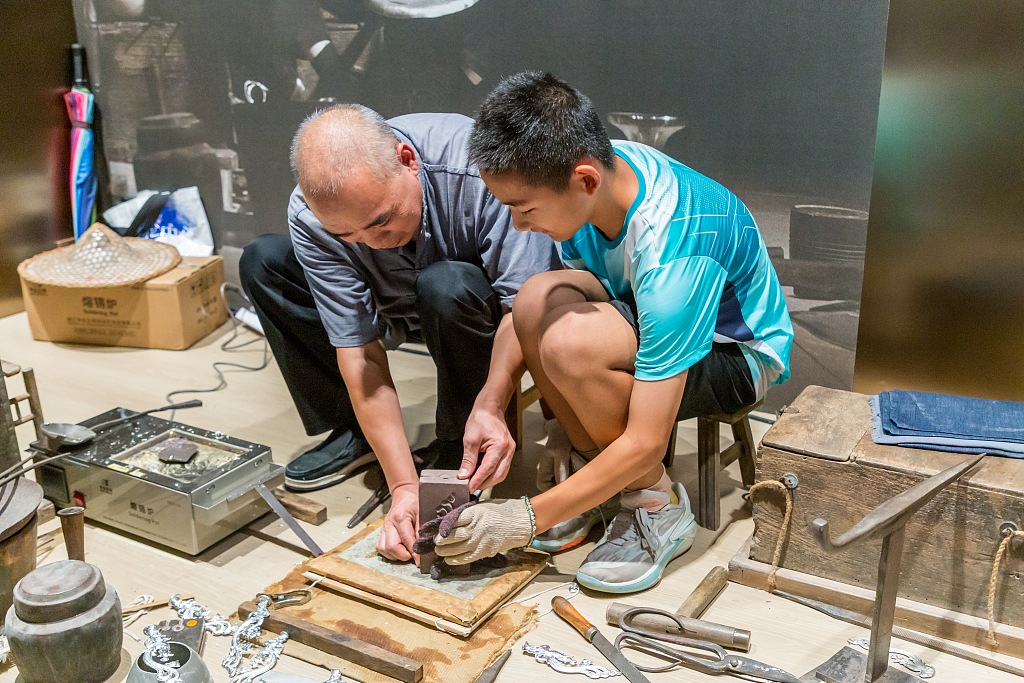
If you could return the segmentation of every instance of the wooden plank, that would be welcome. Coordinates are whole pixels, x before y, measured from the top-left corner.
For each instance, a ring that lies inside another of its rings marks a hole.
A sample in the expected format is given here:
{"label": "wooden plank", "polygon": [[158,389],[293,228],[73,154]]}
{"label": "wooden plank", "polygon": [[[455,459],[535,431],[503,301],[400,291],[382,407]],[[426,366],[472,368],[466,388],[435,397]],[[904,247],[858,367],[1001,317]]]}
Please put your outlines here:
{"label": "wooden plank", "polygon": [[273,490],[274,497],[297,519],[318,526],[327,520],[327,506],[301,495],[295,494],[286,490],[282,486]]}
{"label": "wooden plank", "polygon": [[[998,528],[1004,519],[1021,523],[1022,495],[1013,496],[972,487],[972,473],[942,492],[909,520],[906,529],[907,535],[899,594],[904,598],[941,606],[960,613],[987,618],[988,587],[995,553],[1002,539]],[[758,463],[758,480],[777,480],[788,472],[797,474],[800,486],[795,490],[791,530],[780,561],[782,567],[868,589],[874,589],[882,541],[876,539],[835,555],[825,555],[807,530],[807,524],[817,516],[828,520],[836,535],[846,531],[878,505],[925,479],[931,472],[897,472],[855,462],[839,463],[762,447]],[[1005,555],[996,594],[996,620],[1014,627],[1024,627],[1024,585],[1020,577],[1024,564],[1024,542],[1017,541]],[[765,564],[771,561],[784,511],[778,495],[767,495],[754,500],[755,531],[750,557]]]}
{"label": "wooden plank", "polygon": [[[421,664],[411,659],[359,640],[330,630],[275,610],[270,610],[270,615],[264,619],[263,628],[277,633],[287,631],[290,639],[357,664],[371,670],[407,683],[415,683],[423,679],[423,668]],[[251,602],[243,602],[238,609],[239,618],[243,620],[256,610],[256,605]]]}
{"label": "wooden plank", "polygon": [[[981,648],[990,649],[987,640],[987,619],[956,612],[920,602],[898,598],[894,624],[915,631]],[[784,568],[780,568],[776,575],[777,589],[789,593],[867,615],[872,614],[875,591]],[[731,581],[762,590],[767,590],[767,576],[771,565],[749,558],[750,543],[749,539],[729,563],[729,575]],[[996,630],[999,646],[996,651],[1002,654],[1024,658],[1024,629],[997,623]]]}
{"label": "wooden plank", "polygon": [[[868,433],[854,451],[853,458],[862,465],[909,473],[935,474],[963,460],[964,454],[875,444]],[[996,456],[989,456],[984,459],[982,465],[966,477],[972,487],[1019,496],[1024,492],[1024,459]]]}
{"label": "wooden plank", "polygon": [[763,437],[762,441],[764,445],[835,461],[848,461],[855,448],[870,426],[870,411],[867,396],[813,385],[805,388]]}

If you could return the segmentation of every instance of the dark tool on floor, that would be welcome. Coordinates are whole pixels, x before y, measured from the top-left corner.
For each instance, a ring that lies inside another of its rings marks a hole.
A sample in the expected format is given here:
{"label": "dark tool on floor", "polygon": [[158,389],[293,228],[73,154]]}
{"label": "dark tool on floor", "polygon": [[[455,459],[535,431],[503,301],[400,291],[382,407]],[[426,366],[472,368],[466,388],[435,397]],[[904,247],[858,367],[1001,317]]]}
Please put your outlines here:
{"label": "dark tool on floor", "polygon": [[889,655],[898,588],[906,525],[910,518],[945,488],[953,483],[980,462],[984,455],[977,455],[928,478],[878,506],[849,530],[834,539],[830,536],[829,523],[820,517],[811,522],[810,533],[825,553],[835,554],[866,540],[882,538],[868,656],[847,646],[802,679],[810,683],[820,681],[827,683],[909,683],[916,680],[914,676],[889,666]]}
{"label": "dark tool on floor", "polygon": [[[731,674],[748,680],[752,678],[780,683],[801,683],[797,677],[782,669],[747,658],[728,653],[719,645],[709,642],[681,636],[651,631],[635,626],[631,619],[648,615],[656,615],[661,618],[677,621],[679,628],[683,628],[679,617],[666,611],[653,608],[637,607],[624,611],[619,618],[619,626],[622,631],[616,638],[613,646],[621,651],[622,644],[648,651],[667,660],[668,664],[660,666],[636,666],[642,671],[655,673],[668,671],[680,666],[712,675],[719,674]],[[669,646],[666,643],[702,652],[698,654]]]}
{"label": "dark tool on floor", "polygon": [[44,435],[44,443],[40,444],[42,449],[55,452],[65,447],[76,447],[86,444],[96,437],[99,432],[149,414],[171,410],[178,410],[202,406],[202,400],[195,399],[137,413],[89,427],[68,423],[43,423],[41,429]]}
{"label": "dark tool on floor", "polygon": [[263,483],[258,483],[253,487],[271,508],[289,527],[299,538],[302,542],[310,551],[314,557],[318,557],[323,554],[322,550],[281,503],[267,488]]}
{"label": "dark tool on floor", "polygon": [[[985,655],[974,652],[949,641],[894,625],[891,634],[903,640],[927,647],[934,650],[959,657],[966,660],[1019,676],[1024,677],[1024,667],[1015,666]],[[864,615],[819,601],[776,590],[773,594],[811,608],[839,620],[871,629],[871,620]]]}
{"label": "dark tool on floor", "polygon": [[554,611],[581,634],[584,638],[595,646],[630,683],[649,683],[648,679],[609,641],[564,598],[556,595],[552,600],[552,606]]}
{"label": "dark tool on floor", "polygon": [[372,493],[365,503],[361,506],[352,517],[347,524],[347,528],[352,528],[367,518],[371,512],[391,497],[390,491],[386,479],[383,479],[383,473],[381,473],[382,481]]}
{"label": "dark tool on floor", "polygon": [[[631,621],[632,625],[652,632],[672,634],[709,642],[728,648],[743,651],[749,651],[751,635],[750,631],[703,620],[698,618],[725,587],[728,582],[728,571],[723,567],[714,567],[682,604],[671,619],[652,613],[643,613],[635,615]],[[606,620],[609,624],[618,625],[621,614],[635,607],[626,603],[614,602],[609,604],[606,610]]]}
{"label": "dark tool on floor", "polygon": [[512,653],[511,648],[501,655],[490,665],[484,670],[476,680],[475,683],[493,683]]}

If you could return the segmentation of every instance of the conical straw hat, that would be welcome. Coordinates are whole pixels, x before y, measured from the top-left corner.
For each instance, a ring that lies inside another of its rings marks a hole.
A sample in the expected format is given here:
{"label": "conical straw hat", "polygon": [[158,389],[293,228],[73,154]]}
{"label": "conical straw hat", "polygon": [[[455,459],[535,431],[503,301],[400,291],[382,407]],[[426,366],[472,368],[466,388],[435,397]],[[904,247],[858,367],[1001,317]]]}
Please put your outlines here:
{"label": "conical straw hat", "polygon": [[103,287],[129,285],[141,282],[166,272],[178,265],[181,259],[177,250],[172,246],[148,239],[122,237],[100,223],[95,223],[72,245],[42,253],[24,261],[18,267],[18,272],[26,280],[36,284],[63,287]]}

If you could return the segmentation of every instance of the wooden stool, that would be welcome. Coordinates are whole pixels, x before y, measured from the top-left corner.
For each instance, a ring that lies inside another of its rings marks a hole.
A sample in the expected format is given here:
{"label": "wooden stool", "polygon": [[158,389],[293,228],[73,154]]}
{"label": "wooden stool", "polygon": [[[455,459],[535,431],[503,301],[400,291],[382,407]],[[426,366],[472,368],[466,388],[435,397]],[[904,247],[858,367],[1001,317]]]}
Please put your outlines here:
{"label": "wooden stool", "polygon": [[[755,447],[749,422],[748,414],[763,404],[763,399],[735,413],[729,414],[698,416],[698,500],[694,512],[697,524],[705,528],[714,530],[719,527],[721,519],[719,487],[719,472],[734,461],[739,460],[743,485],[748,488],[755,483]],[[720,451],[719,434],[720,422],[731,426],[735,442],[724,451]],[[674,458],[678,423],[672,429],[667,450],[663,462],[669,468]]]}
{"label": "wooden stool", "polygon": [[506,410],[505,417],[508,428],[515,441],[517,451],[522,451],[523,435],[523,413],[529,405],[541,399],[540,389],[535,385],[524,391],[520,385],[512,397]]}
{"label": "wooden stool", "polygon": [[[21,373],[25,389],[25,393],[9,397],[9,409],[16,413],[13,417],[13,425],[16,426],[33,421],[37,440],[41,440],[43,436],[41,430],[44,420],[33,368],[23,368],[16,364],[6,361],[0,361],[0,366],[5,379]],[[29,410],[23,409],[26,404]]]}

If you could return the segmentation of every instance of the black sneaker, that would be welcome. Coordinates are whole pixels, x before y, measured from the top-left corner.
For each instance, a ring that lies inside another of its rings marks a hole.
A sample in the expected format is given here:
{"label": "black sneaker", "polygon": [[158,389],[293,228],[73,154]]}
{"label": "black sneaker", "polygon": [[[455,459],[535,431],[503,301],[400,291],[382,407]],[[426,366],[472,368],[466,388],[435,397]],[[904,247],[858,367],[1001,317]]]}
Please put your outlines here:
{"label": "black sneaker", "polygon": [[373,463],[376,459],[367,441],[359,434],[348,428],[337,428],[326,439],[314,448],[305,452],[290,462],[285,469],[285,485],[287,489],[297,491],[309,491],[318,490],[341,482],[353,475],[359,469]]}

